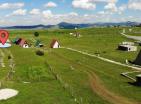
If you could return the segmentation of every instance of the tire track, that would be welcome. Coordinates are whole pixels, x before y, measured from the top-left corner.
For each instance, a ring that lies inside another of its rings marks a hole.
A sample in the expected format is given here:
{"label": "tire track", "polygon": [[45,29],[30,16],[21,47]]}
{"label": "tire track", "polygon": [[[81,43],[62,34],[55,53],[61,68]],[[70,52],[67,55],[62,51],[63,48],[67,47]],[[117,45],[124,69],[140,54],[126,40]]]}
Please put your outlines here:
{"label": "tire track", "polygon": [[141,104],[139,103],[138,103],[130,101],[126,98],[118,95],[112,92],[105,87],[102,83],[98,76],[93,72],[89,74],[90,84],[93,91],[95,92],[104,99],[108,101],[113,104]]}

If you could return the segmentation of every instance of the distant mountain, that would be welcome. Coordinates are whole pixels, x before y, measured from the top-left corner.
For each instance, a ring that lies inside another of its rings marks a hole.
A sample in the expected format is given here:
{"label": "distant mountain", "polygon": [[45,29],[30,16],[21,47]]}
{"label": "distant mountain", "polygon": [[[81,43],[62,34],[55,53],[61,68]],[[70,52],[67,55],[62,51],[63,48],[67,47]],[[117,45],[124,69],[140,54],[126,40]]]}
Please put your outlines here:
{"label": "distant mountain", "polygon": [[5,27],[1,27],[1,29],[40,29],[51,28],[55,26],[53,25],[45,25],[39,24],[41,25],[37,25],[27,26],[15,26]]}
{"label": "distant mountain", "polygon": [[94,26],[136,26],[140,24],[137,22],[133,22],[127,21],[129,22],[123,22],[115,23],[109,22],[111,23],[95,23]]}
{"label": "distant mountain", "polygon": [[84,28],[93,26],[93,24],[75,24],[63,22],[59,23],[58,26],[59,28],[68,29],[73,29],[77,27],[78,28]]}
{"label": "distant mountain", "polygon": [[5,27],[1,27],[1,29],[48,29],[52,28],[67,29],[73,29],[77,27],[77,28],[81,28],[94,27],[101,27],[116,26],[137,26],[141,25],[141,23],[128,21],[129,22],[125,22],[113,23],[99,23],[101,22],[97,23],[89,24],[90,23],[86,24],[76,24],[64,22],[62,22],[56,25],[41,25],[43,24],[38,25],[26,26],[13,26]]}

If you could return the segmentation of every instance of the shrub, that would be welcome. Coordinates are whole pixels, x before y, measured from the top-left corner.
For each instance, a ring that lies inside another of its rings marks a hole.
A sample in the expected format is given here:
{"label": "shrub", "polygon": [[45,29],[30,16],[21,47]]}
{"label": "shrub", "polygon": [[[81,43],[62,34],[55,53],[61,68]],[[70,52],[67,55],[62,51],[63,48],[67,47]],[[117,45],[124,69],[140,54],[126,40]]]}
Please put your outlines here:
{"label": "shrub", "polygon": [[38,31],[37,33],[36,31],[34,34],[35,37],[38,37],[39,35]]}
{"label": "shrub", "polygon": [[9,55],[8,54],[8,59],[12,59],[13,58]]}
{"label": "shrub", "polygon": [[40,50],[38,50],[37,52],[36,50],[36,55],[43,56],[44,54],[44,52]]}

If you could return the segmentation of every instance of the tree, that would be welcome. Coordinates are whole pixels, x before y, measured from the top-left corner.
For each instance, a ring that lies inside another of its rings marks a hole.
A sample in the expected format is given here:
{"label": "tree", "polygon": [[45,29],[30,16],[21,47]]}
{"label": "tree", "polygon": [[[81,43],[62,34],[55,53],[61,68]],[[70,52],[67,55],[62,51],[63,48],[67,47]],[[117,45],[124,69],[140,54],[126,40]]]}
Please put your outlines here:
{"label": "tree", "polygon": [[38,31],[37,33],[36,31],[34,34],[35,37],[38,37],[39,35]]}
{"label": "tree", "polygon": [[44,54],[44,52],[40,50],[37,50],[36,53],[36,55],[43,56]]}

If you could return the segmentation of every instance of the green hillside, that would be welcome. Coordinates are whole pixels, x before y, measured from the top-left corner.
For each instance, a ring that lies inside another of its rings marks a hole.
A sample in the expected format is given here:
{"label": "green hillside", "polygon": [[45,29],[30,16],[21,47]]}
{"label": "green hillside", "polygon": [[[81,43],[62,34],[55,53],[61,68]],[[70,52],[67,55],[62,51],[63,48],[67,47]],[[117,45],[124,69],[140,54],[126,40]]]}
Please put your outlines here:
{"label": "green hillside", "polygon": [[[99,55],[106,58],[120,62],[125,64],[126,59],[130,60],[134,60],[140,50],[140,45],[137,52],[125,52],[117,50],[118,44],[124,41],[134,41],[124,38],[120,33],[122,32],[122,28],[88,28],[84,29],[76,30],[81,36],[79,39],[69,34],[75,32],[74,30],[62,30],[64,29],[56,30],[53,29],[49,30],[9,30],[10,36],[10,41],[17,37],[27,39],[31,44],[35,44],[33,40],[40,39],[45,47],[41,48],[37,48],[33,47],[31,48],[25,49],[17,45],[13,44],[11,48],[5,49],[0,49],[0,53],[4,53],[4,56],[0,56],[4,59],[5,68],[1,68],[0,73],[1,84],[1,88],[12,88],[17,90],[20,92],[17,96],[5,101],[0,101],[0,104],[140,104],[141,102],[141,88],[128,83],[133,81],[120,75],[120,74],[124,72],[133,71],[134,69],[118,65],[103,61],[99,59],[63,48],[57,49],[51,49],[50,46],[52,39],[57,39],[60,43],[62,47],[67,47],[75,49],[95,55]],[[12,58],[12,63],[15,65],[12,72],[11,72],[11,76],[8,76],[10,71],[11,71],[9,66],[11,64],[8,58],[9,54]],[[40,56],[36,55],[36,50],[42,50],[45,54],[44,56]],[[35,38],[33,34],[37,31],[41,35]]]}

